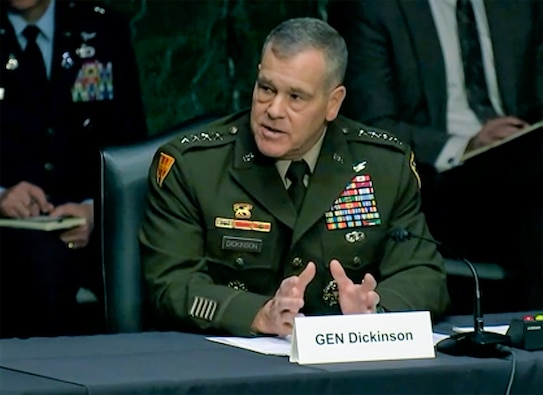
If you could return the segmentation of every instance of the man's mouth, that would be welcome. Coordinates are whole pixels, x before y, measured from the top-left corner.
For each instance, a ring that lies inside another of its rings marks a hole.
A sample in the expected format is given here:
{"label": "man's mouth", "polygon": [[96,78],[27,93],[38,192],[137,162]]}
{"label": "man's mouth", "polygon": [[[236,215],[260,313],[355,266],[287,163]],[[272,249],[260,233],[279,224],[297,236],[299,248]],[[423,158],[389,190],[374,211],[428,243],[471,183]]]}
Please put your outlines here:
{"label": "man's mouth", "polygon": [[261,125],[263,129],[264,129],[269,132],[276,133],[284,133],[281,130],[274,128],[268,125],[263,125],[265,124]]}

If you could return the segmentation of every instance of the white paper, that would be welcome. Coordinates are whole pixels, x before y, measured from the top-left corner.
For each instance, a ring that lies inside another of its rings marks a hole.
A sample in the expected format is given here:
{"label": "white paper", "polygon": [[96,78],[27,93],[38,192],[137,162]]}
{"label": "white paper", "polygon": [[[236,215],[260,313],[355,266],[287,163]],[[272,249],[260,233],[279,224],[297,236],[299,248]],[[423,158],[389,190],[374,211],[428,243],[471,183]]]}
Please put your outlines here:
{"label": "white paper", "polygon": [[[490,332],[497,333],[505,335],[509,329],[509,325],[496,325],[494,326],[485,326],[484,329],[485,332]],[[473,326],[469,327],[456,327],[456,326],[452,328],[452,330],[457,333],[463,333],[470,332],[474,331],[474,330]]]}
{"label": "white paper", "polygon": [[291,345],[291,337],[277,337],[263,336],[261,337],[248,338],[244,337],[207,337],[206,339],[211,341],[236,347],[268,355],[285,356],[289,356]]}
{"label": "white paper", "polygon": [[[210,341],[235,347],[267,355],[284,356],[290,356],[291,346],[291,336],[286,337],[274,337],[265,336],[261,337],[248,338],[244,337],[207,337],[206,339]],[[434,345],[440,341],[451,336],[437,333],[433,333],[433,341]]]}

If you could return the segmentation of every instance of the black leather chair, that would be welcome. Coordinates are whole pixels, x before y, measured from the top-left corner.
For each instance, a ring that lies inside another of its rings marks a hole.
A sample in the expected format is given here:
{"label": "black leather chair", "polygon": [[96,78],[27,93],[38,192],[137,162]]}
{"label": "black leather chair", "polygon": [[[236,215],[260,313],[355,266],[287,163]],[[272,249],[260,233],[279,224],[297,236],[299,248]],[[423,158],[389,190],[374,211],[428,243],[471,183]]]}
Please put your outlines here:
{"label": "black leather chair", "polygon": [[152,157],[160,146],[180,134],[189,131],[219,117],[207,115],[195,118],[180,124],[159,135],[144,141],[125,146],[111,147],[104,149],[100,152],[100,191],[100,208],[97,220],[100,231],[105,304],[106,330],[111,333],[136,332],[145,330],[145,289],[141,273],[139,250],[138,234],[146,203],[148,172]]}

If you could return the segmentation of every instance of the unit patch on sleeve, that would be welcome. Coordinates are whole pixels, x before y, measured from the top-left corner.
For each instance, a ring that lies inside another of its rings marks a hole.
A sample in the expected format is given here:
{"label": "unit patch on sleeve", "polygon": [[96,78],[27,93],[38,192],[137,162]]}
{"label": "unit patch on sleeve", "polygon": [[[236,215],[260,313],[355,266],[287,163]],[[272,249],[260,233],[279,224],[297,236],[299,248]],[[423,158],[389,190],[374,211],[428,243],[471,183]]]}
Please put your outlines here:
{"label": "unit patch on sleeve", "polygon": [[168,174],[176,160],[171,156],[161,152],[159,160],[157,167],[156,176],[156,180],[157,184],[161,187],[165,178]]}

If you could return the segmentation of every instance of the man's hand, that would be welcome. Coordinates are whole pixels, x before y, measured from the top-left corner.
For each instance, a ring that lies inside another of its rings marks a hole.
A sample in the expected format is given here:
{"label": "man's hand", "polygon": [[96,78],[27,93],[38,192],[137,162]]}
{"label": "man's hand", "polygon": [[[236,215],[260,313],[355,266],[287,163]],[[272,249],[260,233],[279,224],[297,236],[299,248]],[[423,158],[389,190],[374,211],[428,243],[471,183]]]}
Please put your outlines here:
{"label": "man's hand", "polygon": [[470,142],[466,150],[468,152],[473,149],[488,145],[512,135],[528,126],[528,123],[518,118],[511,116],[505,116],[496,118],[487,121],[479,132]]}
{"label": "man's hand", "polygon": [[2,216],[14,218],[26,218],[40,215],[40,213],[48,213],[54,209],[53,205],[49,203],[45,193],[40,187],[27,182],[21,182],[16,185],[6,190],[0,194],[0,215]]}
{"label": "man's hand", "polygon": [[315,276],[316,271],[316,267],[313,262],[309,262],[305,269],[301,272],[299,276],[292,276],[283,280],[274,297],[265,304],[259,311],[255,317],[251,327],[254,332],[264,334],[276,334],[282,336],[289,335],[292,331],[294,319],[304,304],[304,294],[307,286]]}
{"label": "man's hand", "polygon": [[380,300],[379,295],[374,291],[377,284],[375,278],[370,274],[366,272],[361,284],[354,284],[346,274],[342,266],[339,261],[334,259],[330,263],[330,271],[338,286],[339,298],[339,304],[343,314],[374,313]]}
{"label": "man's hand", "polygon": [[68,216],[83,217],[87,220],[85,224],[68,230],[60,235],[61,240],[68,245],[69,248],[83,248],[88,244],[94,224],[94,218],[93,203],[66,203],[55,208],[49,215],[53,217],[62,216]]}

